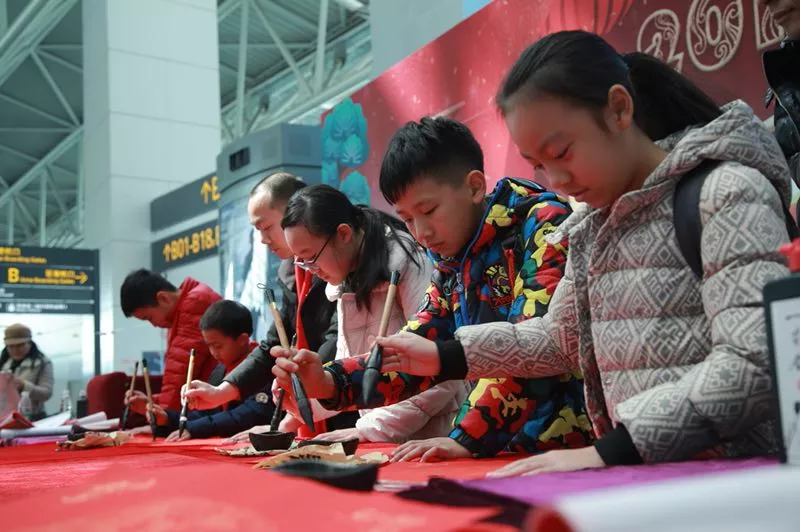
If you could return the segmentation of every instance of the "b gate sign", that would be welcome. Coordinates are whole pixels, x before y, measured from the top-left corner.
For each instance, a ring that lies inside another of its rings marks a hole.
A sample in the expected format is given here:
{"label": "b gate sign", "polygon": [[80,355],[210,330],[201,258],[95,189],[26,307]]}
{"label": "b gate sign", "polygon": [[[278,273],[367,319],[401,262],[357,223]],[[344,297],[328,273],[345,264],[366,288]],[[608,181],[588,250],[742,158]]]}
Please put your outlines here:
{"label": "b gate sign", "polygon": [[94,314],[97,295],[98,271],[98,254],[96,250],[86,250],[7,246],[0,246],[0,313],[46,313],[69,314]]}

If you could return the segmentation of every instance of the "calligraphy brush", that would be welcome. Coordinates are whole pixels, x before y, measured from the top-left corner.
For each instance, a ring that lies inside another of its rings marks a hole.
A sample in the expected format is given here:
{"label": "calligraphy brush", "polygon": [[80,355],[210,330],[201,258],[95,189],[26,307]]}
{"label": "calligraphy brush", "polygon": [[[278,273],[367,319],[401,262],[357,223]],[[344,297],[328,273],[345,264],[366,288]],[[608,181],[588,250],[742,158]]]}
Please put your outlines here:
{"label": "calligraphy brush", "polygon": [[[187,416],[188,402],[184,397],[179,420],[179,438],[185,429],[187,421]],[[191,349],[187,374],[186,387],[185,386],[187,392],[190,388],[193,374],[193,369],[195,361],[195,349]]]}
{"label": "calligraphy brush", "polygon": [[[301,381],[295,373],[291,373],[292,388],[295,400],[302,419],[313,434],[314,431],[314,422],[312,410],[306,393]],[[290,349],[290,345],[283,322],[277,307],[272,289],[267,289],[266,294],[276,328],[280,339],[281,345],[284,349]],[[279,418],[283,400],[284,392],[282,388],[278,393],[278,398],[276,404],[276,414],[273,414],[273,421]],[[277,429],[271,426],[272,431]]]}
{"label": "calligraphy brush", "polygon": [[[130,408],[129,404],[126,405],[121,419],[120,426],[120,430],[125,430],[127,425],[128,415],[129,417]],[[129,390],[131,398],[134,391],[136,379],[138,372],[139,363],[137,360],[135,363],[134,372],[132,376]]]}
{"label": "calligraphy brush", "polygon": [[151,386],[149,376],[148,367],[146,359],[142,359],[142,368],[148,404],[148,411],[150,411],[150,424],[153,442],[156,438],[156,429],[157,429],[155,412],[152,409],[153,404]]}
{"label": "calligraphy brush", "polygon": [[[362,379],[362,401],[364,406],[369,405],[374,397],[375,391],[381,376],[381,369],[383,361],[383,348],[376,343],[371,352]],[[387,293],[381,320],[379,327],[378,336],[383,338],[386,334],[400,276],[400,271],[392,271],[390,277],[390,284]]]}

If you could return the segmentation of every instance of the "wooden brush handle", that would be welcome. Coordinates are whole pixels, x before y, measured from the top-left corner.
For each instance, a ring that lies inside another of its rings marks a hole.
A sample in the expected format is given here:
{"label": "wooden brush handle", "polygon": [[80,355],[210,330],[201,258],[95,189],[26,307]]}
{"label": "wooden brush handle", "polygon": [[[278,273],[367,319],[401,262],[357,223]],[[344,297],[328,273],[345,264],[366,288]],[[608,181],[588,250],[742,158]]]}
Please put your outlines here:
{"label": "wooden brush handle", "polygon": [[143,375],[148,403],[152,406],[152,394],[150,381],[149,377],[149,373],[147,367],[143,367]]}
{"label": "wooden brush handle", "polygon": [[272,313],[274,322],[280,341],[281,347],[288,350],[290,348],[290,344],[280,313],[277,308],[276,304],[273,301],[270,305],[270,309]]}
{"label": "wooden brush handle", "polygon": [[133,393],[135,388],[135,384],[138,372],[139,363],[138,360],[135,364],[134,372],[132,376],[130,385],[129,390],[131,394]]}
{"label": "wooden brush handle", "polygon": [[189,389],[193,376],[193,371],[195,360],[195,350],[191,348],[189,362],[187,373],[186,386],[187,390]]}
{"label": "wooden brush handle", "polygon": [[382,337],[386,335],[393,305],[397,289],[397,285],[390,285],[388,289],[387,294],[379,327],[378,335]]}

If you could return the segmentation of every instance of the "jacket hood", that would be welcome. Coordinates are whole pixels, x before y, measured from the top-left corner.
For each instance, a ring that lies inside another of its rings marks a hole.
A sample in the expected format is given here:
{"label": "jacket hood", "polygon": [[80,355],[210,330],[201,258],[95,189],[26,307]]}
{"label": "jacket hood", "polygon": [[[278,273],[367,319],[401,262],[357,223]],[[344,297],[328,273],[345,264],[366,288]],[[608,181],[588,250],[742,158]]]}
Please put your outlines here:
{"label": "jacket hood", "polygon": [[[702,126],[689,128],[656,142],[660,147],[668,152],[666,158],[645,181],[642,189],[660,186],[669,181],[676,181],[707,159],[736,162],[755,169],[764,175],[777,190],[782,201],[788,208],[791,198],[791,183],[789,170],[786,161],[774,136],[755,115],[750,107],[740,99],[722,106],[722,116]],[[551,235],[548,239],[559,239],[576,227],[593,212],[598,210],[580,203],[574,210],[574,214]]]}
{"label": "jacket hood", "polygon": [[750,107],[739,99],[722,107],[723,115],[701,127],[689,129],[666,138],[657,143],[668,152],[667,157],[651,176],[645,181],[644,188],[658,185],[667,180],[675,180],[697,166],[705,159],[736,162],[755,169],[764,175],[776,189],[785,205],[789,206],[791,195],[791,182],[787,164],[780,148],[774,136],[755,115]]}
{"label": "jacket hood", "polygon": [[[486,196],[487,206],[480,226],[471,240],[459,257],[453,258],[444,256],[428,251],[429,256],[437,269],[448,271],[459,268],[461,260],[479,255],[485,248],[500,239],[502,240],[510,228],[516,227],[520,220],[526,219],[533,205],[549,199],[557,199],[557,194],[548,191],[534,182],[517,178],[507,177],[499,180],[491,194]],[[553,196],[548,198],[542,194]]]}

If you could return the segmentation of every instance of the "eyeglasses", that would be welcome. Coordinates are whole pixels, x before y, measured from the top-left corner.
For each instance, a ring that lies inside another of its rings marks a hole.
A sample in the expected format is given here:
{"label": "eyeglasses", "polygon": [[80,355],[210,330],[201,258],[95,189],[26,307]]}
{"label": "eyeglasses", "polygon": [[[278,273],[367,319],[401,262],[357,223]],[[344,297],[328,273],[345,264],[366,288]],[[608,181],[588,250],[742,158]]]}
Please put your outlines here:
{"label": "eyeglasses", "polygon": [[317,273],[320,268],[316,264],[317,260],[321,255],[334,235],[330,235],[323,245],[314,257],[310,261],[296,260],[295,259],[294,264],[303,269],[311,273]]}

